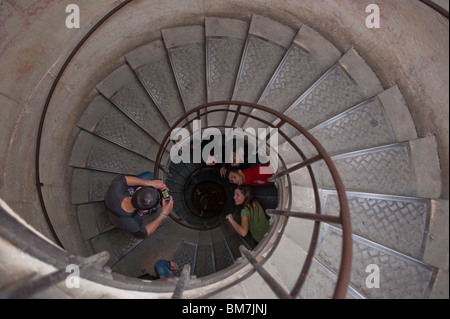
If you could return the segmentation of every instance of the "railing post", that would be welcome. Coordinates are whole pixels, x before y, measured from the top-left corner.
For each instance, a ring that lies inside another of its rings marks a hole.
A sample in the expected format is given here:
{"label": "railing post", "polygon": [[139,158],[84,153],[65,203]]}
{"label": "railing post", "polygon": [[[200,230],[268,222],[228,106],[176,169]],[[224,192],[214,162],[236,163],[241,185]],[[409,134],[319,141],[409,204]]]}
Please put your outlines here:
{"label": "railing post", "polygon": [[179,279],[172,296],[172,299],[181,299],[186,285],[188,281],[190,274],[191,270],[191,266],[188,264],[186,264],[183,269]]}
{"label": "railing post", "polygon": [[242,254],[252,265],[255,269],[266,282],[272,290],[277,296],[278,298],[285,299],[292,299],[289,293],[280,285],[278,283],[257,261],[248,249],[241,245],[239,248]]}
{"label": "railing post", "polygon": [[[58,269],[58,270],[36,278],[32,278],[12,289],[3,294],[2,298],[9,299],[24,299],[32,296],[39,292],[59,283],[67,278],[70,274],[64,269]],[[104,251],[83,259],[77,263],[74,261],[73,265],[77,266],[80,271],[87,268],[93,268],[97,270],[102,270],[104,266],[111,256],[107,251]]]}

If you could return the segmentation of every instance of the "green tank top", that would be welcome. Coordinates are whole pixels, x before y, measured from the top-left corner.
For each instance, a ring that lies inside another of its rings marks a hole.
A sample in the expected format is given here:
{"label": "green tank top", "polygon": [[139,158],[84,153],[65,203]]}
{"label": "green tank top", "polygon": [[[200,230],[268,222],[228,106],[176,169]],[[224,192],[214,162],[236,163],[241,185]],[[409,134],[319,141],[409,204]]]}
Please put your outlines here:
{"label": "green tank top", "polygon": [[259,203],[255,202],[254,206],[250,209],[247,207],[241,210],[241,217],[246,216],[249,221],[249,230],[254,239],[259,243],[263,238],[264,234],[268,231],[270,226],[269,221],[266,217],[264,213],[263,209]]}

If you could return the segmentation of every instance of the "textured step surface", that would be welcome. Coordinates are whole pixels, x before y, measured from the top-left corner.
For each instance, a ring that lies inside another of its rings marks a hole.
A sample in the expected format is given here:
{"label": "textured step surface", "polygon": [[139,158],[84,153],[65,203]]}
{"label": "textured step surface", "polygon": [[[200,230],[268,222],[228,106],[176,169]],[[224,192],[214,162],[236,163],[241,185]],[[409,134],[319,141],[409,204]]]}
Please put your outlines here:
{"label": "textured step surface", "polygon": [[135,237],[128,232],[117,228],[114,228],[104,233],[89,240],[95,251],[99,252],[103,251],[107,251],[111,254],[107,264],[108,266],[112,267],[140,244],[143,240]]}
{"label": "textured step surface", "polygon": [[74,167],[91,169],[114,173],[119,173],[131,175],[137,175],[140,173],[153,170],[153,162],[143,157],[102,139],[81,130],[73,148],[70,161],[70,165]]}
{"label": "textured step surface", "polygon": [[101,201],[103,201],[107,190],[109,186],[117,174],[108,173],[97,171],[88,170],[80,169],[75,169],[73,173],[71,189],[72,189],[72,204],[80,204]]}
{"label": "textured step surface", "polygon": [[206,79],[205,60],[204,27],[199,25],[193,26],[180,27],[169,29],[164,29],[161,31],[165,45],[168,51],[169,57],[180,93],[186,109],[189,110],[206,102]]}
{"label": "textured step surface", "polygon": [[97,89],[104,97],[108,99],[158,142],[162,141],[169,127],[157,108],[133,72],[128,66],[125,65],[120,67],[112,73],[100,83],[97,85]]}
{"label": "textured step surface", "polygon": [[307,129],[311,128],[357,104],[383,91],[383,89],[377,77],[355,50],[351,49],[331,68],[286,110],[285,114]]}
{"label": "textured step surface", "polygon": [[[248,23],[244,21],[233,19],[207,17],[205,20],[206,54],[207,90],[207,101],[210,102],[226,100],[230,100],[232,96],[247,35],[248,29]],[[223,125],[227,114],[221,113],[213,113],[208,116],[208,124],[212,126],[217,125]]]}
{"label": "textured step surface", "polygon": [[136,73],[138,77],[155,104],[162,114],[167,122],[171,125],[180,117],[184,114],[185,108],[180,96],[177,85],[163,41],[158,40],[138,48],[125,56],[126,60],[130,66]]}
{"label": "textured step surface", "polygon": [[[417,138],[414,125],[411,119],[407,108],[398,89],[394,87],[377,96],[367,100],[309,130],[309,131],[320,143],[327,151],[331,155],[355,151],[366,148],[373,147],[399,142],[413,140]],[[318,153],[308,140],[303,135],[294,138],[295,143],[300,147],[307,157],[312,157]],[[396,118],[390,114],[403,114],[403,119]]]}
{"label": "textured step surface", "polygon": [[[436,277],[438,269],[407,256],[365,240],[353,234],[353,257],[351,279],[350,285],[367,298],[384,299],[382,298],[391,299],[403,298],[410,299],[418,299],[427,298]],[[335,273],[337,273],[340,257],[337,253],[340,249],[341,242],[340,231],[331,226],[323,231],[322,240],[316,253],[316,258]],[[367,271],[368,265],[375,265],[379,271],[379,280],[380,288],[371,288],[366,281],[369,275],[373,270]]]}
{"label": "textured step surface", "polygon": [[77,210],[78,219],[80,224],[80,228],[82,232],[84,239],[88,240],[100,234],[115,228],[109,220],[107,213],[106,208],[103,202],[96,202],[93,203],[78,205]]}
{"label": "textured step surface", "polygon": [[[306,280],[303,288],[300,293],[299,297],[305,299],[331,299],[333,296],[336,283],[337,279],[337,275],[314,258],[313,259],[308,276]],[[351,287],[348,288],[346,299],[363,299],[364,297]]]}
{"label": "textured step surface", "polygon": [[113,143],[131,151],[144,156],[154,161],[158,150],[160,146],[141,129],[130,119],[108,101],[99,95],[91,101],[82,115],[78,123],[79,127]]}
{"label": "textured step surface", "polygon": [[[273,20],[257,15],[253,15],[240,67],[238,76],[236,80],[235,88],[232,99],[238,101],[252,102],[256,103],[261,95],[268,82],[281,61],[294,37],[295,33],[292,29]],[[235,125],[240,126],[244,124],[245,118],[241,118]],[[232,124],[232,116],[227,116],[227,125]],[[250,112],[251,109],[243,107],[241,112]],[[235,110],[235,107],[230,108]]]}
{"label": "textured step surface", "polygon": [[[437,176],[429,172],[438,169],[430,160],[428,167],[417,167],[415,164],[417,158],[421,158],[426,155],[423,148],[420,149],[415,147],[416,143],[422,144],[431,140],[426,139],[426,142],[421,140],[398,144],[393,144],[375,148],[333,156],[332,158],[347,189],[372,193],[379,193],[408,196],[427,197],[421,190],[416,188],[419,184],[427,183],[431,176]],[[325,188],[332,188],[332,183],[328,174],[324,172],[322,163],[321,166],[321,185]],[[434,154],[430,151],[427,155],[432,159]]]}
{"label": "textured step surface", "polygon": [[[347,197],[349,202],[353,233],[377,243],[417,259],[422,259],[426,242],[426,236],[428,232],[431,210],[431,201],[419,198],[381,195],[362,193],[347,192]],[[337,216],[340,210],[336,191],[326,190],[322,190],[322,214]]]}
{"label": "textured step surface", "polygon": [[[287,52],[258,101],[258,104],[266,106],[282,113],[293,103],[328,69],[340,58],[341,52],[314,30],[303,24]],[[276,118],[266,113],[261,112],[257,110],[253,110],[251,114],[257,116],[269,122],[273,122]],[[253,119],[249,119],[244,127],[264,127],[261,123]]]}

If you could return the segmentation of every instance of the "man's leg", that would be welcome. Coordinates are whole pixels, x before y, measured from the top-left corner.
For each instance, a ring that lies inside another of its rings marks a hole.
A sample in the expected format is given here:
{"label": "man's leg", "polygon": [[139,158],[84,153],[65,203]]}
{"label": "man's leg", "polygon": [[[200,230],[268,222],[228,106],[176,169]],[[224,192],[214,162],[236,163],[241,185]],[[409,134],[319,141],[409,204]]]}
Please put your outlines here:
{"label": "man's leg", "polygon": [[166,260],[159,260],[155,265],[155,269],[157,273],[161,279],[171,277],[173,277],[173,272],[170,270],[171,266],[170,261]]}

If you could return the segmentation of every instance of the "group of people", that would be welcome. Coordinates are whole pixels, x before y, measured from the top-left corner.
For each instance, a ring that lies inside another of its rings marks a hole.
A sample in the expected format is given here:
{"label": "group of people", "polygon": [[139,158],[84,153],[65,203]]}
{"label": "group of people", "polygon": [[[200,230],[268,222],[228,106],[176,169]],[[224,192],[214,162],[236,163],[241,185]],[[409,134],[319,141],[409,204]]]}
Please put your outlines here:
{"label": "group of people", "polygon": [[[117,227],[127,231],[137,238],[142,239],[146,238],[152,234],[172,212],[174,203],[172,195],[167,202],[162,198],[161,191],[170,189],[160,180],[154,180],[152,172],[146,172],[136,176],[119,175],[112,181],[105,195],[105,203],[110,221]],[[245,237],[250,233],[256,242],[260,242],[269,229],[270,225],[264,210],[253,194],[252,186],[267,185],[273,184],[268,179],[272,176],[269,166],[258,165],[251,167],[246,163],[244,151],[239,149],[233,152],[231,164],[222,165],[219,171],[221,176],[228,179],[230,183],[237,185],[235,189],[233,198],[236,206],[240,211],[240,222],[234,218],[232,213],[225,217],[240,236]],[[178,266],[173,261],[161,260],[156,263],[155,268],[160,279],[171,277]],[[162,207],[158,216],[144,226],[144,215],[157,210],[159,203]],[[213,160],[205,162],[207,166],[217,165]]]}

